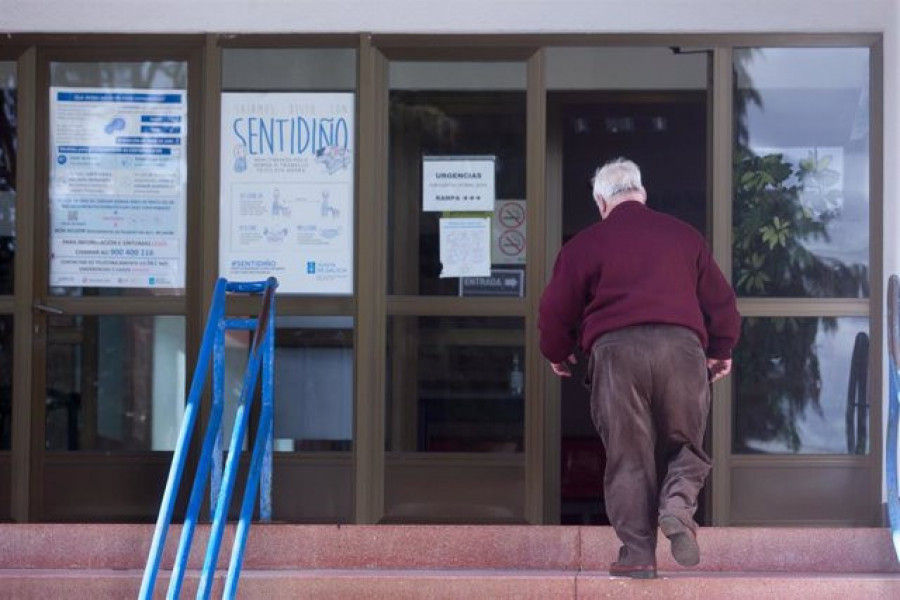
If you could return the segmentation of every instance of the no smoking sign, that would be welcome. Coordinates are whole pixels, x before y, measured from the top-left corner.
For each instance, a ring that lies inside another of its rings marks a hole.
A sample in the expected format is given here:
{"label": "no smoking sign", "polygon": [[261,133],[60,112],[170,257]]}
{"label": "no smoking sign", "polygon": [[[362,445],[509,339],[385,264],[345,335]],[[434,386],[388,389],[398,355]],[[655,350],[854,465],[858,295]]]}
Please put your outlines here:
{"label": "no smoking sign", "polygon": [[525,201],[519,200],[497,200],[492,221],[492,253],[491,260],[493,264],[526,264],[526,212]]}

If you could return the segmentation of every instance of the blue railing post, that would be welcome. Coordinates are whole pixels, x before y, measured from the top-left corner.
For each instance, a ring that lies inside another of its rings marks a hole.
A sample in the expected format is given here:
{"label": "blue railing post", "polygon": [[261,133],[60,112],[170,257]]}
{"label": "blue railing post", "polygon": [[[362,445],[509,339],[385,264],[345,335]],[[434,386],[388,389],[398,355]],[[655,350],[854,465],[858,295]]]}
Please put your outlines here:
{"label": "blue railing post", "polygon": [[900,561],[900,490],[898,490],[898,426],[900,426],[900,384],[898,370],[900,363],[900,279],[895,274],[889,278],[887,303],[888,315],[889,376],[888,421],[886,439],[886,456],[885,460],[888,514],[895,553]]}
{"label": "blue railing post", "polygon": [[[271,518],[270,489],[271,484],[272,446],[274,426],[274,371],[275,301],[273,292],[268,314],[264,312],[259,319],[267,319],[267,330],[262,342],[262,361],[263,375],[262,408],[248,476],[248,482],[245,490],[223,594],[223,599],[230,600],[235,597],[247,538],[249,531],[258,485],[260,496],[260,519],[267,522]],[[273,291],[277,286],[277,282],[270,278],[269,283]]]}
{"label": "blue railing post", "polygon": [[[225,403],[224,396],[226,363],[225,346],[225,337],[226,327],[224,321],[220,326],[214,358],[213,385],[213,405],[218,408],[223,416]],[[221,486],[224,457],[223,440],[223,428],[220,420],[216,432],[212,454],[212,467],[210,481],[210,514],[214,513],[218,496]]]}
{"label": "blue railing post", "polygon": [[[274,373],[276,316],[275,297],[273,292],[268,316],[268,333],[264,341],[265,347],[263,362],[263,377],[262,402],[263,414],[268,410],[268,421],[274,420]],[[272,505],[271,498],[273,463],[274,429],[274,423],[270,422],[268,428],[268,435],[265,436],[266,442],[265,450],[261,472],[260,492],[260,522],[271,522]],[[271,277],[267,283],[273,290],[277,289],[278,283]]]}
{"label": "blue railing post", "polygon": [[[211,465],[211,458],[214,454],[214,447],[220,434],[224,405],[220,393],[217,399],[214,389],[214,400],[211,407],[206,431],[185,517],[179,544],[168,589],[167,598],[173,600],[179,598],[184,576],[186,570],[193,538]],[[216,344],[213,353],[213,361],[215,368],[224,368],[224,312],[216,326],[215,335]],[[214,384],[218,379],[214,372],[213,377]]]}

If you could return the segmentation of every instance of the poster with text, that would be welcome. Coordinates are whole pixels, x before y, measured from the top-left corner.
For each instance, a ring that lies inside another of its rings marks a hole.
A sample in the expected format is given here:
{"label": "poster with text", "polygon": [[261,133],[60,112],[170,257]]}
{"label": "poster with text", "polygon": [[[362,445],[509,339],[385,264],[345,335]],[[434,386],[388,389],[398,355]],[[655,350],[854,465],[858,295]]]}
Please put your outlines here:
{"label": "poster with text", "polygon": [[236,281],[257,281],[273,276],[278,278],[280,293],[345,295],[353,293],[354,137],[355,98],[353,93],[222,93],[220,189],[220,276]]}
{"label": "poster with text", "polygon": [[50,88],[50,286],[67,287],[183,288],[185,275],[187,91],[114,88]]}

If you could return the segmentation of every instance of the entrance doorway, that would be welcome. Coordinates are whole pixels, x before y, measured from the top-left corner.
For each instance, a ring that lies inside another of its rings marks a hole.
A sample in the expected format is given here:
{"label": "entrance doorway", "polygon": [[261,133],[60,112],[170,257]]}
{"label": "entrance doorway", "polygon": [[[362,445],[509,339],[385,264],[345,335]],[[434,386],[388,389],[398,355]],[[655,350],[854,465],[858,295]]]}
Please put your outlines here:
{"label": "entrance doorway", "polygon": [[[549,136],[561,153],[557,164],[561,172],[562,244],[599,218],[592,199],[590,180],[598,166],[621,155],[634,161],[641,167],[643,182],[648,192],[648,206],[686,221],[708,238],[711,229],[709,225],[707,149],[707,96],[704,90],[693,91],[587,92],[550,93],[548,97]],[[603,501],[602,485],[605,452],[591,421],[588,389],[581,383],[587,358],[580,360],[579,376],[561,380],[559,521],[564,524],[607,524]],[[697,517],[700,524],[707,523],[706,503],[702,497]]]}

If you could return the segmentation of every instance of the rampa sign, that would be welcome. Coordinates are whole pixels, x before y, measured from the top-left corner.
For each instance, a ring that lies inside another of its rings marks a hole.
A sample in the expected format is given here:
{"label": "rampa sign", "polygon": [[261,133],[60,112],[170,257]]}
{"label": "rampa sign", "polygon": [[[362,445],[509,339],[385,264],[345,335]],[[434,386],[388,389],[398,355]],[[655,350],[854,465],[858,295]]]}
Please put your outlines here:
{"label": "rampa sign", "polygon": [[493,211],[495,198],[495,168],[496,156],[425,156],[423,160],[422,180],[423,184],[423,212],[452,212]]}

